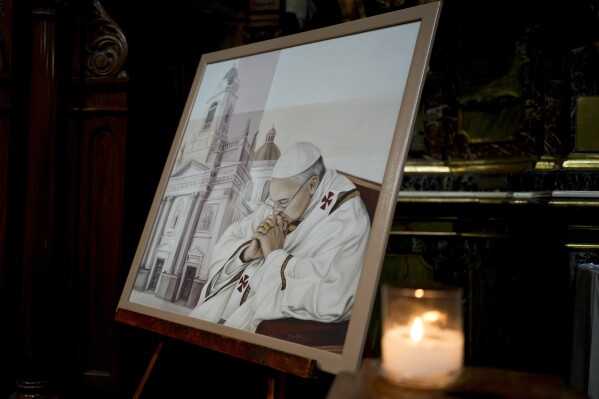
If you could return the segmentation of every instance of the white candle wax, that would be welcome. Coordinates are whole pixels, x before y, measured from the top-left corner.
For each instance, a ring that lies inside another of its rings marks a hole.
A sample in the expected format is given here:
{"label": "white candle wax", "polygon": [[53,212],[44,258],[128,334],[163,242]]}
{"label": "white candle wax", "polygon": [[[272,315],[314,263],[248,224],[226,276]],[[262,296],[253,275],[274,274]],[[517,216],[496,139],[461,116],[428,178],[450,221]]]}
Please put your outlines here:
{"label": "white candle wax", "polygon": [[463,363],[463,354],[464,340],[463,335],[460,331],[427,326],[421,340],[415,341],[410,335],[411,326],[395,326],[384,332],[382,340],[382,367],[385,372],[392,376],[409,379],[428,379],[443,378],[460,371]]}

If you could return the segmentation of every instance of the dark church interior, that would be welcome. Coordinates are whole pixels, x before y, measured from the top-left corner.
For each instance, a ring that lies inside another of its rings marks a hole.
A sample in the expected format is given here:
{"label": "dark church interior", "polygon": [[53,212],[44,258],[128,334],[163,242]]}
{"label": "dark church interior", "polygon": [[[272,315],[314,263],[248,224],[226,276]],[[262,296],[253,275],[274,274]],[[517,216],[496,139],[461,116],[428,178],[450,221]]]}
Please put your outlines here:
{"label": "dark church interior", "polygon": [[[0,345],[0,397],[9,399],[190,398],[243,396],[247,398],[327,398],[337,376],[317,370],[306,377],[276,370],[261,363],[116,320],[115,312],[202,54],[300,33],[430,3],[426,0],[173,0],[168,2],[108,0],[0,0],[0,312],[3,339]],[[433,281],[462,287],[464,294],[465,365],[557,377],[571,397],[591,397],[589,370],[599,370],[599,353],[590,351],[599,344],[599,327],[577,313],[592,308],[591,293],[599,287],[599,280],[577,278],[582,265],[599,263],[599,0],[574,0],[567,2],[442,0],[442,8],[388,239],[379,283],[402,281]],[[375,299],[363,359],[381,357],[380,302]],[[298,15],[299,5],[309,5],[311,12]],[[583,346],[581,360],[574,342]],[[507,397],[488,393],[484,397]]]}

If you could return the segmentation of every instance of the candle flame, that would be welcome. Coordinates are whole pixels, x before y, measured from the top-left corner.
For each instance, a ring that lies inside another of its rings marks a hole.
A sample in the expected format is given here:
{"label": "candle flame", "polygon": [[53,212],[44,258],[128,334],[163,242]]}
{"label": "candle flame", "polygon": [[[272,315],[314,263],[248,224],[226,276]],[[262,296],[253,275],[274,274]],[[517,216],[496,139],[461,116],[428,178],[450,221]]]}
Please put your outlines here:
{"label": "candle flame", "polygon": [[423,325],[422,320],[420,317],[416,317],[413,322],[410,331],[410,335],[411,339],[415,342],[420,342],[422,338],[423,334]]}

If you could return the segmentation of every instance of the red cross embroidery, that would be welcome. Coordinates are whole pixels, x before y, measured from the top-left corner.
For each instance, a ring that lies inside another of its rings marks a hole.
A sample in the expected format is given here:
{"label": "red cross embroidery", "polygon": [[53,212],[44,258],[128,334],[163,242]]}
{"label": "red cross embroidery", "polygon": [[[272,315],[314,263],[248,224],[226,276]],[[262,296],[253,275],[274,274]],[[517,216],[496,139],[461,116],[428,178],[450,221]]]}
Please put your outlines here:
{"label": "red cross embroidery", "polygon": [[238,285],[237,289],[239,292],[243,292],[243,290],[249,283],[249,277],[248,275],[244,275],[239,281],[239,285]]}
{"label": "red cross embroidery", "polygon": [[322,204],[320,208],[323,210],[325,210],[327,206],[331,204],[332,202],[332,197],[334,196],[333,192],[331,192],[329,191],[328,195],[326,195],[321,199]]}

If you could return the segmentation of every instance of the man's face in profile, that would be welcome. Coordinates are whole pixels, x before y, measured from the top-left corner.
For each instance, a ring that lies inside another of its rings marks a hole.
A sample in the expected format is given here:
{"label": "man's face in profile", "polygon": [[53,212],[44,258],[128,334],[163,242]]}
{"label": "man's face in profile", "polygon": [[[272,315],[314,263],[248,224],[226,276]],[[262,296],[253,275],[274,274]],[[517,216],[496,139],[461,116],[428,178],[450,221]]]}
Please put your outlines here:
{"label": "man's face in profile", "polygon": [[270,186],[269,203],[273,208],[273,213],[281,215],[284,220],[288,223],[294,222],[300,218],[306,209],[312,196],[316,190],[319,180],[317,176],[313,176],[302,182],[291,179],[272,178]]}

